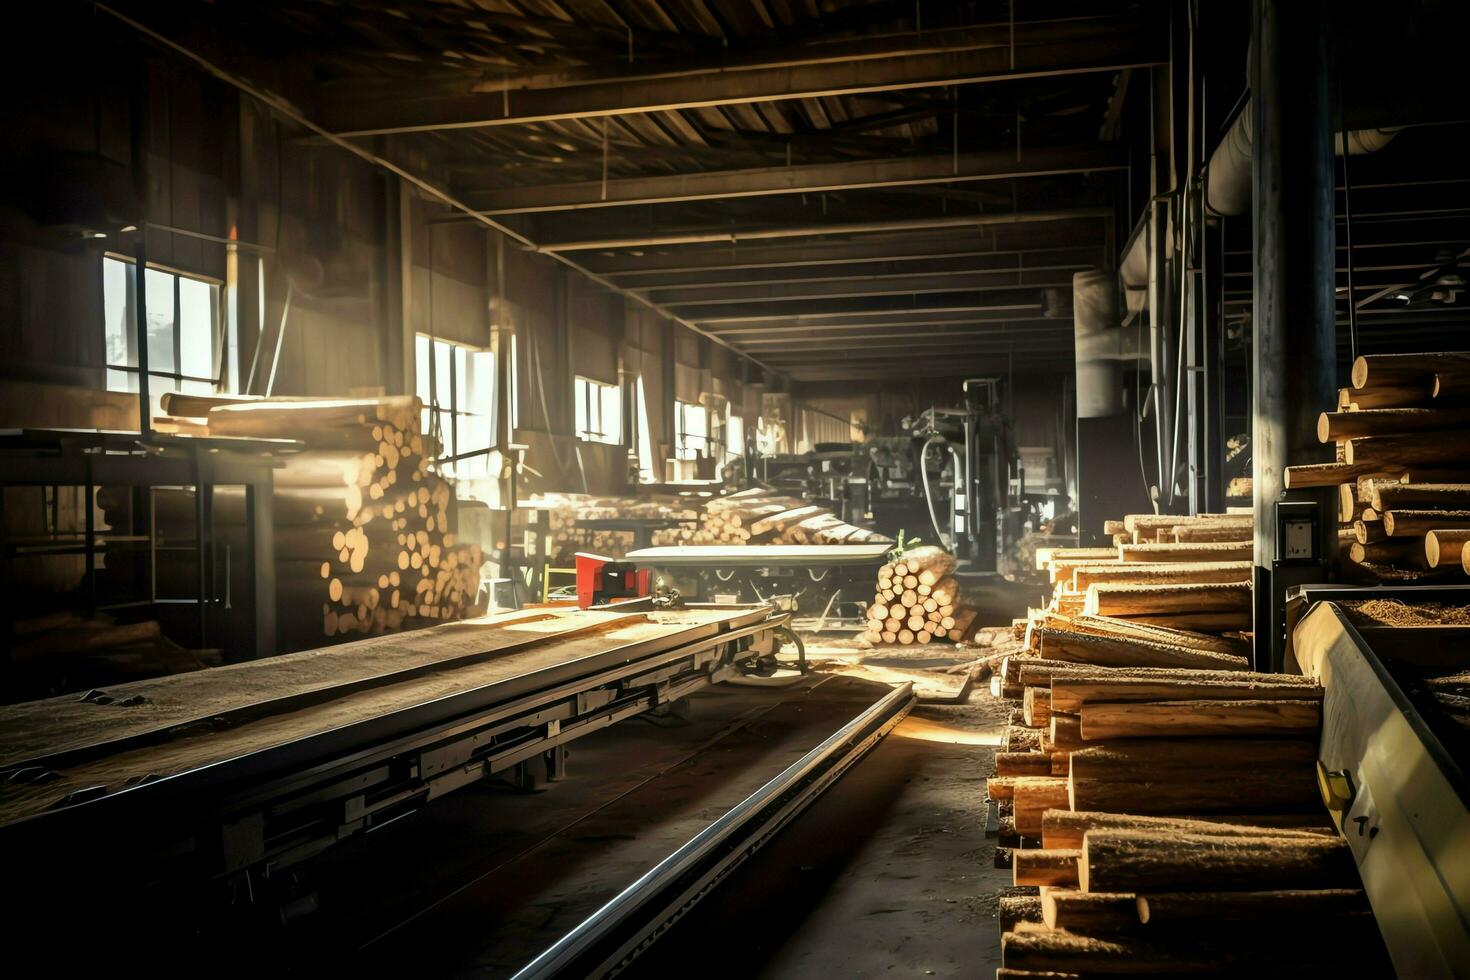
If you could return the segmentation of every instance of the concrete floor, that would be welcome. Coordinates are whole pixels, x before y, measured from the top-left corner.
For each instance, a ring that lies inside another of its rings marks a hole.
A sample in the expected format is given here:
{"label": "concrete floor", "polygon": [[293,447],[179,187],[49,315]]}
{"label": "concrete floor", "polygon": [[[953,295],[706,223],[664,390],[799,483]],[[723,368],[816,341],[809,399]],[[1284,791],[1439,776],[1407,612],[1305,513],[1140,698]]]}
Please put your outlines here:
{"label": "concrete floor", "polygon": [[[467,789],[363,839],[346,842],[303,871],[319,910],[291,928],[274,959],[310,974],[328,967],[380,971],[411,968],[417,975],[508,976],[672,850],[715,819],[881,695],[887,687],[851,668],[854,658],[817,645],[815,661],[846,659],[845,674],[821,674],[787,690],[723,686],[693,699],[689,719],[633,720],[573,744],[568,779],[544,793],[523,796],[490,788]],[[1010,876],[992,869],[993,840],[984,836],[981,779],[992,771],[993,751],[1010,708],[975,693],[966,704],[924,704],[794,823],[738,870],[666,935],[630,972],[652,978],[693,969],[706,976],[975,976],[990,972],[998,963],[995,893]],[[711,936],[719,937],[719,958],[710,960]]]}

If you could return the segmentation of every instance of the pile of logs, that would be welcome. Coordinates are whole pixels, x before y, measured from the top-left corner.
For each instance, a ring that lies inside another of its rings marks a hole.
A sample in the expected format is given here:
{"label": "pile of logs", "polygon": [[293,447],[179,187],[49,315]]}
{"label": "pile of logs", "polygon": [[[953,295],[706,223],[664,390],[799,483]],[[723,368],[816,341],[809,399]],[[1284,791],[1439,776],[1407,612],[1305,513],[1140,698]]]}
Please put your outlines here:
{"label": "pile of logs", "polygon": [[1314,770],[1323,690],[1307,678],[1222,668],[1104,667],[1070,661],[1017,658],[1001,672],[1021,690],[1021,703],[1004,735],[987,791],[1000,813],[999,864],[1011,867],[1016,888],[1000,901],[1002,977],[1168,972],[1193,975],[1293,970],[1318,961],[1316,947],[1304,949],[1297,932],[1303,918],[1347,939],[1336,966],[1354,965],[1372,975],[1386,961],[1350,853],[1321,808]]}
{"label": "pile of logs", "polygon": [[910,549],[879,569],[874,600],[867,613],[867,629],[862,638],[865,644],[925,644],[937,639],[958,642],[969,638],[975,626],[976,612],[966,604],[957,581],[952,574],[957,566],[954,556],[935,546]]}
{"label": "pile of logs", "polygon": [[1099,616],[1136,625],[1157,625],[1214,632],[1250,629],[1252,548],[1250,515],[1226,514],[1193,516],[1137,514],[1105,525],[1116,541],[1112,547],[1040,549],[1036,555],[1037,567],[1047,572],[1054,591],[1045,609],[1031,611],[1031,623],[1043,626],[1049,617]]}
{"label": "pile of logs", "polygon": [[781,496],[762,488],[754,488],[707,501],[702,524],[693,544],[859,544],[892,543],[888,537],[843,521],[826,508],[789,497]]}
{"label": "pile of logs", "polygon": [[1359,578],[1401,580],[1463,576],[1470,568],[1470,467],[1459,440],[1470,420],[1470,354],[1458,353],[1363,355],[1353,363],[1351,388],[1340,389],[1337,406],[1318,417],[1318,440],[1335,446],[1335,462],[1287,467],[1285,481],[1287,488],[1337,487],[1339,496],[1339,553],[1346,571]]}
{"label": "pile of logs", "polygon": [[220,664],[219,650],[190,650],[176,645],[163,635],[157,620],[122,623],[107,615],[82,616],[69,611],[19,617],[11,623],[14,639],[9,649],[8,668],[11,672],[2,698],[8,701],[34,695],[38,691],[72,690],[96,682],[112,682],[119,678],[147,677],[198,670]]}
{"label": "pile of logs", "polygon": [[[431,469],[432,448],[420,431],[422,403],[414,396],[367,399],[245,399],[168,393],[162,404],[179,430],[210,436],[288,437],[305,442],[307,450],[284,458],[285,465],[275,473],[273,503],[276,561],[278,645],[282,650],[319,646],[324,639],[427,625],[479,614],[481,551],[477,545],[457,543],[449,528],[455,491]],[[161,537],[192,538],[194,523],[193,491],[162,488],[154,490],[156,531]],[[212,507],[217,530],[245,526],[245,496],[239,488],[216,487]],[[127,495],[98,494],[111,522],[127,504]]]}

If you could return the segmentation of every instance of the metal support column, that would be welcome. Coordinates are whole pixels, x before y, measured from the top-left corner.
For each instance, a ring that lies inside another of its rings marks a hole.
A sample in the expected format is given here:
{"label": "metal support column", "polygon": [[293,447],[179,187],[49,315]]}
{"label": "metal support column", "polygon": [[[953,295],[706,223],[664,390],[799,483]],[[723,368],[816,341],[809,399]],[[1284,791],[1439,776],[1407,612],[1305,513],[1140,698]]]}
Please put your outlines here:
{"label": "metal support column", "polygon": [[[1281,668],[1285,575],[1279,574],[1276,553],[1276,503],[1282,497],[1286,465],[1331,460],[1331,450],[1317,442],[1315,417],[1335,396],[1334,152],[1331,113],[1330,5],[1327,0],[1254,0],[1255,60],[1251,105],[1254,127],[1253,185],[1256,211],[1254,259],[1253,472],[1255,527],[1255,659],[1257,670]],[[1325,508],[1317,520],[1317,557],[1330,563],[1336,555],[1336,522]],[[1320,491],[1298,497],[1326,505],[1336,494]]]}

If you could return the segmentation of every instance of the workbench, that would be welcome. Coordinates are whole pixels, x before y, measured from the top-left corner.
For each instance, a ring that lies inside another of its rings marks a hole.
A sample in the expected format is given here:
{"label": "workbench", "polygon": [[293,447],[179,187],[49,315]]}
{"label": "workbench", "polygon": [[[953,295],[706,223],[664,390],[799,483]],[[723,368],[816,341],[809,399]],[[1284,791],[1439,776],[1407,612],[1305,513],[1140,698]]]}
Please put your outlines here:
{"label": "workbench", "polygon": [[740,672],[739,663],[774,651],[773,632],[785,622],[765,607],[731,606],[658,610],[644,600],[597,610],[526,610],[187,674],[176,675],[0,709],[0,848],[17,858],[8,871],[41,884],[67,869],[107,865],[110,874],[218,879],[280,869],[472,783],[500,776],[529,789],[564,776],[564,745],[582,735],[665,704]]}

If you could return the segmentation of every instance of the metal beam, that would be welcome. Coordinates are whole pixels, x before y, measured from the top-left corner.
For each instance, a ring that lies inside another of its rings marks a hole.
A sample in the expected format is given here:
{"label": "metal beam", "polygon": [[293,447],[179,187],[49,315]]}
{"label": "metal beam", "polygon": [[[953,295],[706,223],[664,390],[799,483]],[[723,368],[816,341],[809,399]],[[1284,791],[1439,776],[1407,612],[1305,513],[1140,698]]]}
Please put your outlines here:
{"label": "metal beam", "polygon": [[681,314],[693,322],[704,324],[788,321],[799,316],[809,319],[902,313],[923,314],[947,312],[1006,311],[1035,311],[1043,308],[1035,288],[1001,292],[965,292],[918,296],[892,296],[848,299],[840,298],[775,302],[761,305],[761,314],[749,315],[721,305],[685,307]]}
{"label": "metal beam", "polygon": [[772,240],[776,239],[921,231],[959,232],[995,225],[1008,225],[1112,217],[1113,210],[1102,206],[1056,210],[968,215],[793,226],[771,226],[723,231],[710,231],[544,243],[537,246],[536,251],[553,254],[574,251],[596,251],[665,246]]}
{"label": "metal beam", "polygon": [[640,254],[587,255],[583,259],[603,276],[620,281],[629,276],[664,273],[800,268],[868,261],[903,262],[995,254],[1042,248],[1100,246],[1104,239],[1105,222],[1100,218],[1055,223],[989,226],[973,239],[958,238],[951,234],[900,234],[878,238],[831,242],[794,241],[707,244],[642,250]]}
{"label": "metal beam", "polygon": [[982,272],[968,275],[944,274],[933,276],[914,275],[885,281],[872,281],[865,287],[849,280],[821,283],[776,284],[768,286],[722,287],[658,290],[648,292],[652,300],[671,309],[698,304],[724,304],[757,303],[836,297],[854,298],[947,293],[962,291],[986,292],[1007,289],[1069,286],[1072,282],[1069,272],[1086,266],[1068,266],[1061,269]]}
{"label": "metal beam", "polygon": [[1127,168],[1115,147],[1100,144],[994,152],[863,160],[741,170],[701,172],[499,189],[480,193],[465,188],[462,193],[486,215],[502,215],[806,193],[1105,172]]}
{"label": "metal beam", "polygon": [[1090,18],[1048,22],[1027,22],[809,44],[786,50],[760,51],[690,63],[596,73],[585,70],[532,80],[540,88],[512,89],[513,80],[497,80],[451,94],[394,100],[357,98],[352,92],[323,92],[321,115],[325,125],[339,135],[357,137],[522,124],[544,121],[679,110],[735,104],[791,100],[1115,71],[1163,64],[1164,50],[1153,24],[1143,18]]}
{"label": "metal beam", "polygon": [[987,341],[1005,350],[1019,342],[1026,342],[1045,337],[1050,348],[1055,336],[1073,329],[1069,324],[1058,329],[1048,328],[1040,331],[1020,333],[998,332],[994,334],[941,332],[883,333],[872,335],[845,335],[816,339],[808,337],[743,342],[739,345],[742,349],[759,350],[763,356],[776,361],[789,353],[838,351],[852,349],[881,349],[914,350],[915,341],[922,341],[922,349],[957,346],[975,347],[986,346]]}
{"label": "metal beam", "polygon": [[881,281],[917,276],[968,275],[980,272],[1011,272],[1098,266],[1102,256],[1101,245],[1095,247],[1038,249],[1024,252],[975,253],[947,256],[921,256],[869,262],[844,262],[836,269],[794,267],[787,273],[739,269],[655,273],[626,273],[615,277],[625,289],[644,293],[661,289],[678,289],[850,281]]}
{"label": "metal beam", "polygon": [[[915,320],[908,315],[871,321],[830,324],[805,322],[802,318],[784,319],[774,324],[730,329],[722,328],[711,330],[743,347],[759,339],[792,335],[803,337],[812,334],[834,334],[841,331],[853,331],[855,336],[866,336],[871,334],[857,332],[932,327],[965,327],[1006,326],[1026,324],[1063,324],[1071,330],[1071,320],[1040,316],[1017,317],[1012,315],[982,318],[975,318],[972,314],[962,313],[949,317]],[[888,318],[894,314],[883,314]]]}

